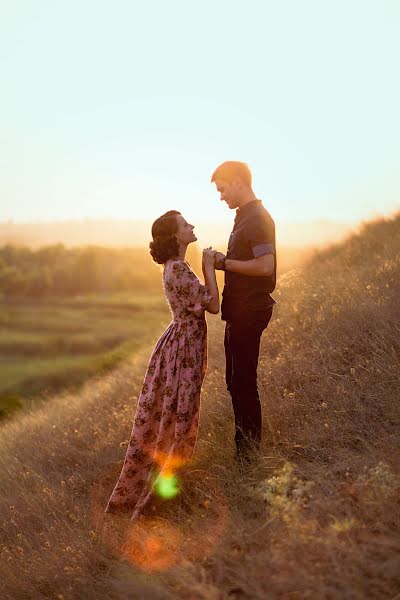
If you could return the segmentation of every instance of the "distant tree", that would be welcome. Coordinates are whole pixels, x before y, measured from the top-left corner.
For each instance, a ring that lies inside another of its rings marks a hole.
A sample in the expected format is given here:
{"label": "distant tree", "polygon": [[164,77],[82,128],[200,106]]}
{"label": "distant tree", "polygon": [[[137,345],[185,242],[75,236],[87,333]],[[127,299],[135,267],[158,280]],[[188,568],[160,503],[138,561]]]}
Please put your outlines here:
{"label": "distant tree", "polygon": [[14,297],[19,296],[24,296],[27,290],[27,281],[24,275],[16,267],[10,266],[12,267],[7,266],[0,269],[0,289],[5,296],[10,296]]}
{"label": "distant tree", "polygon": [[74,278],[75,290],[80,293],[87,293],[97,291],[98,275],[98,262],[95,249],[90,247],[88,247],[80,251],[76,259],[74,271]]}
{"label": "distant tree", "polygon": [[36,261],[40,263],[40,264],[44,264],[54,269],[60,262],[64,262],[68,257],[69,252],[62,243],[54,245],[43,247],[36,251]]}
{"label": "distant tree", "polygon": [[26,276],[26,280],[28,295],[33,298],[39,298],[47,295],[52,289],[52,277],[49,268],[45,266],[41,268],[36,268],[29,273],[30,274]]}

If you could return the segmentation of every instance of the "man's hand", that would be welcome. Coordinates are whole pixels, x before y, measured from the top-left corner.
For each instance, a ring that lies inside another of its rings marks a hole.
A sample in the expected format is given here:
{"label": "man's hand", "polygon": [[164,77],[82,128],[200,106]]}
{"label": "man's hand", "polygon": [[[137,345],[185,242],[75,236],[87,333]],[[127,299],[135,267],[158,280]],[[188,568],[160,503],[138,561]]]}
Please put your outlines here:
{"label": "man's hand", "polygon": [[222,259],[226,258],[224,254],[220,252],[216,251],[214,255],[214,263],[215,269],[219,270],[223,270],[223,266]]}

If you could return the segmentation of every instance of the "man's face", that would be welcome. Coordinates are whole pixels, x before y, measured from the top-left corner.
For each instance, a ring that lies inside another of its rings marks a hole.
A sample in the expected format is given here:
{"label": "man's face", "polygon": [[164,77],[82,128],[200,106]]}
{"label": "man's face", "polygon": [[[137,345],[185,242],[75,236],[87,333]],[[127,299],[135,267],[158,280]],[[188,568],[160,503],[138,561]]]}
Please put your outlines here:
{"label": "man's face", "polygon": [[230,209],[235,209],[239,207],[240,201],[240,196],[241,186],[239,180],[233,180],[232,182],[228,182],[223,180],[216,179],[215,183],[217,190],[220,194],[220,200],[225,201]]}

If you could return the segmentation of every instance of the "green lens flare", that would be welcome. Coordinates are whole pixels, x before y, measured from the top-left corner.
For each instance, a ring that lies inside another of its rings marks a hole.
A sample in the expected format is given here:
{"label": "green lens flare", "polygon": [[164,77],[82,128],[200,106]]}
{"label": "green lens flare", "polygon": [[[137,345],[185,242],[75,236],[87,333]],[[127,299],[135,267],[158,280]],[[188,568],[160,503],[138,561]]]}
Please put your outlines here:
{"label": "green lens flare", "polygon": [[167,499],[171,499],[179,493],[178,478],[174,475],[166,476],[160,474],[157,479],[155,486],[157,492],[160,497]]}

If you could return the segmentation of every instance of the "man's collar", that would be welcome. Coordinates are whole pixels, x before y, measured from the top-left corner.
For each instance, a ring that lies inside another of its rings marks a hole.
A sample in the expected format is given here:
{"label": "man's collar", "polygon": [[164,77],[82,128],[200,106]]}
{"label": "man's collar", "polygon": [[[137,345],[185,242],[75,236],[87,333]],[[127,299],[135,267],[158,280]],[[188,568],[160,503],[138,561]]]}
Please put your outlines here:
{"label": "man's collar", "polygon": [[261,199],[254,199],[256,200],[252,200],[244,205],[243,207],[236,209],[236,216],[240,217],[244,215],[248,210],[251,210],[251,208],[261,203]]}

